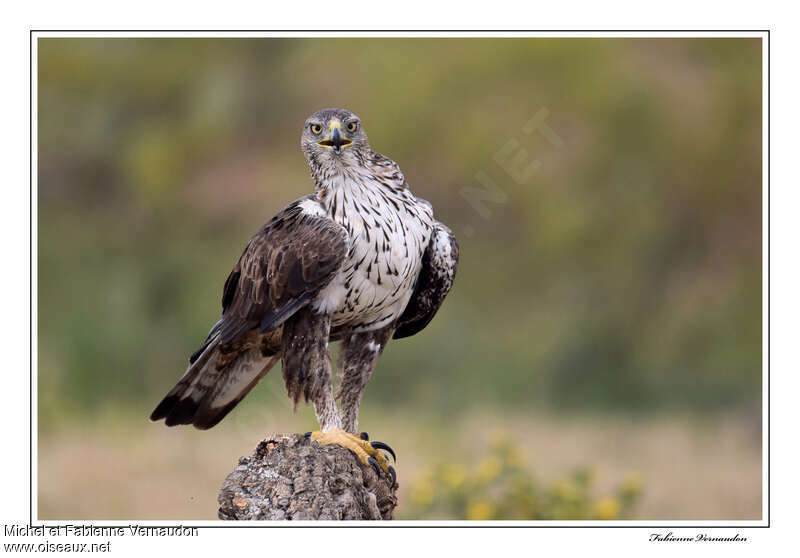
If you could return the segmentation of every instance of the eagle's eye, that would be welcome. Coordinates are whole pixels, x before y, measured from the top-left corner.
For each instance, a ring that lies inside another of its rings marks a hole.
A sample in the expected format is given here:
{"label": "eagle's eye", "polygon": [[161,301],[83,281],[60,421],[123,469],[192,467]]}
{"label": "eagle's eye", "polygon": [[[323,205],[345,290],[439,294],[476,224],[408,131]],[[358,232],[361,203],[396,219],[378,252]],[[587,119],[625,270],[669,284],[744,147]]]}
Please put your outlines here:
{"label": "eagle's eye", "polygon": [[353,121],[348,123],[347,122],[346,128],[348,132],[352,133],[356,131],[357,127],[358,127],[357,122]]}
{"label": "eagle's eye", "polygon": [[313,134],[318,135],[320,134],[322,130],[322,126],[319,124],[311,124],[310,126],[310,130],[311,130]]}

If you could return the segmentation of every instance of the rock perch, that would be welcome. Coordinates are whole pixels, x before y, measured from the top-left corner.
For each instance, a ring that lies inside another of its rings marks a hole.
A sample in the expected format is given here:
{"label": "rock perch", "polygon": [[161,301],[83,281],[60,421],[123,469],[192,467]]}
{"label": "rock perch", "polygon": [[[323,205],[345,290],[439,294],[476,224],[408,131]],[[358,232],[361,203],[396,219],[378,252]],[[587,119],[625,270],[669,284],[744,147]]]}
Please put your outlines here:
{"label": "rock perch", "polygon": [[252,455],[240,458],[238,466],[229,474],[223,483],[218,499],[219,504],[218,517],[224,520],[369,520],[392,519],[397,502],[395,494],[398,485],[392,486],[392,479],[386,474],[378,475],[371,466],[361,464],[349,450],[333,445],[321,446],[299,434],[279,434],[267,438],[259,443]]}

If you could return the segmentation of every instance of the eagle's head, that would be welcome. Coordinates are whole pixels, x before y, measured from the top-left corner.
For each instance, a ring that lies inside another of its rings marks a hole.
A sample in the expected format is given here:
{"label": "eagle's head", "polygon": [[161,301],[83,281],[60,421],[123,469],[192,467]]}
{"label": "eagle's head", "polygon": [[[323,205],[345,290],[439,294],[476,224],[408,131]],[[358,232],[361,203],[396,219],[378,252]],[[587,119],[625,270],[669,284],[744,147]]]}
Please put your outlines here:
{"label": "eagle's head", "polygon": [[370,150],[368,139],[360,120],[356,115],[346,109],[336,108],[328,108],[315,112],[305,122],[301,138],[301,146],[305,156],[315,174],[322,169],[332,169],[359,165]]}

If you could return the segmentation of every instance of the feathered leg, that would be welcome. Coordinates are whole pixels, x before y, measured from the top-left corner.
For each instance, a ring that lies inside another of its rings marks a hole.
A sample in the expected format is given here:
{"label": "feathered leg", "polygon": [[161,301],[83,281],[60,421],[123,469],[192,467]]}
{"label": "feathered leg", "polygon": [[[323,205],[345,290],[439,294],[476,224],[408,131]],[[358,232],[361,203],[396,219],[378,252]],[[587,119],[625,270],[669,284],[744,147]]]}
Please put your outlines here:
{"label": "feathered leg", "polygon": [[[361,399],[367,384],[372,375],[377,360],[395,328],[391,325],[380,330],[351,334],[344,337],[340,361],[341,382],[337,396],[341,408],[343,428],[354,439],[358,428],[358,415]],[[358,443],[368,457],[366,462],[372,465],[380,475],[379,469],[391,475],[393,484],[396,482],[396,473],[383,452],[376,450],[388,450],[394,459],[395,454],[391,447],[382,442],[370,442],[365,432],[363,438],[359,437]]]}
{"label": "feathered leg", "polygon": [[362,396],[373,371],[378,358],[391,336],[394,325],[374,331],[351,334],[344,338],[340,361],[341,382],[337,396],[340,402],[342,417],[343,429],[348,432],[355,433],[358,427],[358,413]]}
{"label": "feathered leg", "polygon": [[308,307],[297,313],[284,324],[283,335],[283,375],[289,396],[296,406],[299,402],[301,397],[313,404],[322,433],[335,429],[342,429],[342,423],[335,402],[331,377],[331,365],[328,344],[330,329],[330,316],[316,314]]}
{"label": "feathered leg", "polygon": [[390,475],[394,484],[396,477],[396,473],[379,450],[389,448],[385,444],[369,442],[342,429],[342,422],[336,406],[331,378],[331,367],[328,346],[330,327],[330,317],[323,315],[315,314],[309,307],[296,314],[284,324],[283,335],[283,373],[289,396],[297,404],[301,397],[313,404],[320,427],[320,431],[310,432],[306,435],[321,445],[338,445],[352,451],[361,462],[372,466],[378,475],[383,471]]}

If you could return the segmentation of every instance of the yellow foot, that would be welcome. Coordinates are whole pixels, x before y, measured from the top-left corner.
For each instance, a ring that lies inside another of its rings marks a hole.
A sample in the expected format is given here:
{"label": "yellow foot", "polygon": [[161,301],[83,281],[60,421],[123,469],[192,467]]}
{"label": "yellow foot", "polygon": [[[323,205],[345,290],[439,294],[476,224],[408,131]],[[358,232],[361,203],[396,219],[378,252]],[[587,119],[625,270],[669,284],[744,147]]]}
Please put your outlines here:
{"label": "yellow foot", "polygon": [[391,476],[393,486],[396,482],[396,471],[389,463],[385,454],[378,450],[386,450],[395,458],[394,450],[383,442],[369,442],[365,433],[360,436],[348,433],[340,429],[335,429],[323,434],[320,430],[306,433],[305,437],[315,441],[321,445],[338,445],[347,449],[354,453],[361,463],[372,466],[380,478],[380,470]]}

